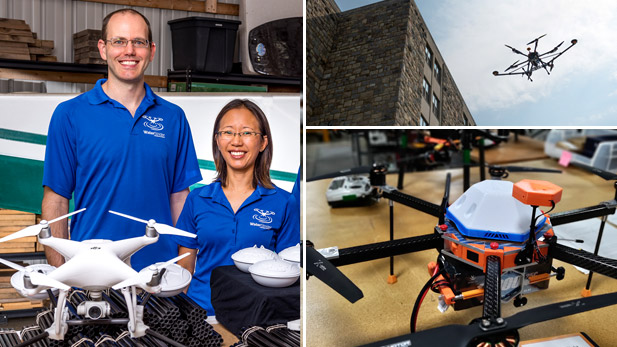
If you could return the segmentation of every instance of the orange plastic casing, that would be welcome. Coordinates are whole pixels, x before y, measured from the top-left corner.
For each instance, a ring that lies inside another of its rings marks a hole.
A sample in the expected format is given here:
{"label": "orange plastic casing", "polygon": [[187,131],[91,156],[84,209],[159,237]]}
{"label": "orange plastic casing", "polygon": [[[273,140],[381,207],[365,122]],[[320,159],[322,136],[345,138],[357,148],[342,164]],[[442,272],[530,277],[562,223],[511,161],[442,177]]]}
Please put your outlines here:
{"label": "orange plastic casing", "polygon": [[551,201],[555,203],[560,201],[562,194],[562,188],[548,181],[532,180],[524,179],[514,184],[512,194],[513,197],[525,204],[533,206],[552,206]]}

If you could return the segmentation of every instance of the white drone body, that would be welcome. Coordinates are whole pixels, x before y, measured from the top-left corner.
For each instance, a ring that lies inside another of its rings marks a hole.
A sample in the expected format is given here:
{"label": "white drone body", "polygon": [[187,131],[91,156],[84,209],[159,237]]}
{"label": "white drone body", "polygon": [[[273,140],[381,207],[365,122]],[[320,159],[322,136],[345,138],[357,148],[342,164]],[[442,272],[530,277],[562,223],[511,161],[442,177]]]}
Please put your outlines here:
{"label": "white drone body", "polygon": [[371,198],[374,194],[374,189],[371,185],[368,177],[359,175],[350,175],[346,176],[335,177],[330,184],[326,193],[326,198],[329,205],[343,204],[347,201],[352,203],[356,201]]}
{"label": "white drone body", "polygon": [[101,299],[103,290],[111,288],[121,290],[126,301],[129,316],[128,323],[128,330],[132,338],[144,336],[148,327],[143,322],[143,305],[137,305],[136,294],[136,287],[140,287],[148,293],[161,294],[162,285],[165,281],[165,272],[173,268],[174,276],[182,279],[180,291],[190,283],[191,277],[190,272],[173,263],[189,255],[189,252],[163,263],[154,264],[137,272],[128,265],[130,256],[142,248],[158,241],[159,234],[170,234],[194,238],[195,235],[152,220],[147,221],[112,211],[109,212],[147,224],[145,236],[115,241],[105,240],[87,240],[79,242],[52,236],[48,225],[77,213],[82,212],[85,208],[47,222],[43,220],[40,224],[31,226],[0,239],[3,242],[28,236],[37,236],[40,243],[55,250],[65,258],[65,263],[57,268],[49,265],[32,265],[25,267],[0,258],[0,262],[19,271],[11,278],[11,283],[16,290],[26,297],[39,297],[48,289],[59,289],[59,294],[54,316],[54,322],[46,331],[52,339],[63,340],[68,328],[68,309],[66,305],[67,294],[71,287],[78,287],[89,291],[91,301],[84,301],[77,308],[78,313],[92,320],[104,319],[110,312],[109,304]]}

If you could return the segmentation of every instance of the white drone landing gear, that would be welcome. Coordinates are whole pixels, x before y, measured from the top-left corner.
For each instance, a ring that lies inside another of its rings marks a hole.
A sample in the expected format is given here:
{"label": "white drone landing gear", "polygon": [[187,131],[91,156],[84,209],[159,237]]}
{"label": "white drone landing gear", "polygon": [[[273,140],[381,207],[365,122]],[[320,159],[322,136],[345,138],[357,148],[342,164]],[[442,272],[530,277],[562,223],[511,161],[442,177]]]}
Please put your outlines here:
{"label": "white drone landing gear", "polygon": [[136,294],[136,290],[134,286],[130,288],[133,290],[129,292],[129,287],[120,288],[123,294],[126,302],[129,316],[128,330],[131,338],[143,337],[142,336],[146,335],[146,331],[149,327],[143,323],[143,311],[144,307],[140,305],[137,305]]}
{"label": "white drone landing gear", "polygon": [[68,309],[65,304],[66,304],[66,300],[67,290],[60,289],[56,308],[54,314],[54,322],[50,327],[45,330],[49,335],[49,339],[60,340],[64,340],[64,336],[68,330],[68,324],[66,323],[69,317]]}

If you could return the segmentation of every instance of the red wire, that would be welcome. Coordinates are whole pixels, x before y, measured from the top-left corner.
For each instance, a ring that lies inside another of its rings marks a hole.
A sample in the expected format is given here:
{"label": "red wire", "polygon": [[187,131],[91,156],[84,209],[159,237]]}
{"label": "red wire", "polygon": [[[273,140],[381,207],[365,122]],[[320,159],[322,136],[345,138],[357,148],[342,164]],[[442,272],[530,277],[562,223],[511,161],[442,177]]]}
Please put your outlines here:
{"label": "red wire", "polygon": [[[416,332],[416,326],[418,314],[421,305],[427,293],[431,286],[431,285],[434,281],[434,280],[429,283],[426,284],[424,289],[422,293],[422,295],[418,302],[417,309],[414,313],[414,318],[412,328],[412,332]],[[439,265],[438,263],[434,270],[432,275],[431,278],[436,277],[436,276],[439,272]]]}

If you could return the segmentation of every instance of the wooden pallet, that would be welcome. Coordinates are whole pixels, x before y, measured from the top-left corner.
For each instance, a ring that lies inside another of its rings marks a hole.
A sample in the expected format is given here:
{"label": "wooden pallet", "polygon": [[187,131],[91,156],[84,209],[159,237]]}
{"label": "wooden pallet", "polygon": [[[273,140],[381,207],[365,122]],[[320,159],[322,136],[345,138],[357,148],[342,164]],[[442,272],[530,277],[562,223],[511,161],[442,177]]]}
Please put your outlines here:
{"label": "wooden pallet", "polygon": [[[46,304],[45,300],[31,300],[28,298],[24,297],[15,290],[11,285],[10,281],[11,277],[16,271],[12,269],[0,269],[0,311],[16,310],[20,310],[38,308],[42,308]],[[24,266],[28,264],[19,264]]]}
{"label": "wooden pallet", "polygon": [[[10,283],[11,277],[16,271],[13,269],[0,265],[0,298],[0,311],[19,310],[38,308],[42,308],[47,303],[43,300],[34,300],[24,297],[15,290]],[[0,209],[0,237],[4,237],[22,229],[40,222],[40,216],[32,213],[6,209]],[[13,253],[30,253],[42,250],[42,245],[38,244],[36,235],[0,243],[0,254]],[[27,266],[28,264],[16,262],[23,266]]]}
{"label": "wooden pallet", "polygon": [[57,61],[57,57],[53,56],[54,40],[43,40],[37,39],[37,34],[32,32],[29,26],[25,21],[16,19],[0,18],[0,58],[25,60],[44,61]]}
{"label": "wooden pallet", "polygon": [[98,50],[98,41],[101,37],[101,30],[91,29],[86,29],[73,34],[73,51],[74,49],[73,59],[74,63],[83,64],[100,64],[105,65],[106,61],[102,59]]}
{"label": "wooden pallet", "polygon": [[[4,237],[22,229],[37,223],[37,218],[36,214],[6,209],[0,209],[0,237]],[[0,254],[5,253],[28,253],[37,251],[37,239],[36,235],[31,237],[26,237],[6,242],[0,243]]]}

